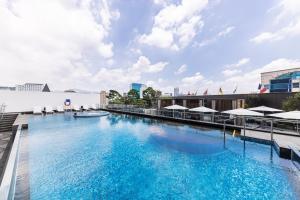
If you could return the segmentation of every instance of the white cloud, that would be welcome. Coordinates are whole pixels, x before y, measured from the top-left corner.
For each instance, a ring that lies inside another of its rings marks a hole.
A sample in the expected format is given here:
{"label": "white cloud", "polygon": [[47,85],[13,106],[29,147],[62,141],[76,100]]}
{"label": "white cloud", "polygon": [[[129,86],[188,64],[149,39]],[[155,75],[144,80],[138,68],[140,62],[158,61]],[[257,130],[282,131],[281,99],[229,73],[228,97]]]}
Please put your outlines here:
{"label": "white cloud", "polygon": [[183,78],[182,80],[183,84],[188,85],[194,85],[204,80],[203,74],[202,76],[200,72],[197,72],[195,75]]}
{"label": "white cloud", "polygon": [[187,69],[187,65],[184,64],[180,66],[174,73],[176,74],[180,74],[186,71]]}
{"label": "white cloud", "polygon": [[230,26],[228,27],[227,27],[223,30],[218,33],[213,37],[209,39],[204,40],[200,42],[196,42],[195,41],[194,46],[199,47],[207,46],[208,45],[212,44],[216,42],[221,38],[226,36],[230,34],[235,28],[234,26]]}
{"label": "white cloud", "polygon": [[300,34],[300,1],[298,0],[281,0],[275,7],[271,9],[271,11],[275,11],[279,10],[279,13],[276,13],[276,16],[274,21],[273,28],[274,30],[269,31],[265,31],[259,34],[250,40],[250,41],[255,43],[258,44],[265,42],[273,42],[286,39],[292,37],[299,36]]}
{"label": "white cloud", "polygon": [[154,4],[160,5],[161,6],[165,6],[169,4],[170,0],[153,0]]}
{"label": "white cloud", "polygon": [[207,6],[209,0],[183,0],[178,4],[170,4],[159,11],[159,12],[155,17],[153,26],[151,32],[148,34],[144,34],[139,37],[139,42],[145,44],[162,48],[169,48],[173,50],[179,50],[186,47],[192,40],[195,36],[201,29],[203,27],[204,23],[201,18],[201,13],[203,9]]}
{"label": "white cloud", "polygon": [[143,56],[140,56],[138,60],[133,66],[130,70],[135,71],[143,72],[148,73],[156,73],[161,71],[164,70],[164,69],[168,63],[166,62],[160,62],[153,64],[152,65],[150,61],[147,57]]}
{"label": "white cloud", "polygon": [[241,73],[241,70],[235,69],[226,69],[222,71],[223,75],[227,76],[231,76]]}
{"label": "white cloud", "polygon": [[[102,63],[113,59],[113,43],[107,41],[111,26],[112,21],[118,18],[118,11],[114,11],[110,9],[108,1],[103,0],[96,4],[91,0],[81,1],[55,0],[47,1],[27,0],[5,1],[2,0],[0,6],[0,25],[1,29],[0,38],[0,72],[0,76],[1,84],[8,85],[12,85],[27,82],[47,82],[52,86],[59,89],[85,87],[90,87],[88,77],[92,77],[92,72],[89,68],[90,63],[86,56],[87,50],[97,56]],[[91,87],[99,87],[96,84]]]}
{"label": "white cloud", "polygon": [[249,63],[250,61],[250,59],[248,58],[244,58],[240,59],[237,63],[226,65],[225,68],[238,68]]}

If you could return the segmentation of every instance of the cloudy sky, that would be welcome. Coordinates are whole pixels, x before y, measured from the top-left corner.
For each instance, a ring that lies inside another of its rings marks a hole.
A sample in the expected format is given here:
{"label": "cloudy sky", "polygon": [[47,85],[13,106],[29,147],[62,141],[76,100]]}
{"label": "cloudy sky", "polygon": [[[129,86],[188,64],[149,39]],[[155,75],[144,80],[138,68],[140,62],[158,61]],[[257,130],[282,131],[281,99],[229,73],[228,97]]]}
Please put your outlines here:
{"label": "cloudy sky", "polygon": [[111,89],[116,89],[127,92],[130,82],[141,82],[166,92],[172,92],[174,87],[179,86],[181,91],[202,93],[208,88],[210,94],[215,94],[221,86],[226,93],[231,93],[237,85],[239,93],[256,91],[260,78],[260,72],[293,67],[300,67],[300,0],[253,0],[249,1],[233,0],[53,0],[0,0],[0,85],[7,85],[11,86],[28,82],[49,83],[51,89],[61,90],[71,88],[76,88],[97,91]]}

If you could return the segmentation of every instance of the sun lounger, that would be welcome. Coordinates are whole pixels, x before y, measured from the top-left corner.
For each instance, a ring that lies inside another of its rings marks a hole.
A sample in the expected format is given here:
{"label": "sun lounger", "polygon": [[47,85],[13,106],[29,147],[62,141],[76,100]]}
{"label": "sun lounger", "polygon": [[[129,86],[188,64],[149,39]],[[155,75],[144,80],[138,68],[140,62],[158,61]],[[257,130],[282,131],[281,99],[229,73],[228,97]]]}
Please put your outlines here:
{"label": "sun lounger", "polygon": [[73,108],[74,111],[80,111],[80,107],[78,105],[74,105]]}
{"label": "sun lounger", "polygon": [[53,112],[53,110],[51,106],[45,106],[45,112],[48,114],[52,114]]}
{"label": "sun lounger", "polygon": [[42,110],[41,106],[35,106],[33,109],[33,114],[39,115],[37,114],[42,114]]}
{"label": "sun lounger", "polygon": [[56,110],[58,113],[63,113],[64,111],[63,106],[58,106],[57,105]]}

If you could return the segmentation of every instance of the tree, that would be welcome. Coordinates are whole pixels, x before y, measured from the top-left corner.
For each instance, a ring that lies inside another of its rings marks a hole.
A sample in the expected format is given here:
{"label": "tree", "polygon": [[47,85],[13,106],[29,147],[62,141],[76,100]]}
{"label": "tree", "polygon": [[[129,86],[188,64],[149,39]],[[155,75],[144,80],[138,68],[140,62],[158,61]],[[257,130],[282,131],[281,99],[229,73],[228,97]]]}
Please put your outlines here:
{"label": "tree", "polygon": [[265,104],[264,100],[257,95],[250,95],[252,96],[248,96],[245,101],[245,108],[249,108],[254,107],[265,105]]}
{"label": "tree", "polygon": [[109,93],[107,97],[111,103],[114,103],[119,104],[123,102],[123,99],[121,95],[115,90],[109,90]]}
{"label": "tree", "polygon": [[296,94],[287,98],[283,103],[283,109],[286,111],[300,110],[300,93],[296,93]]}
{"label": "tree", "polygon": [[137,91],[133,89],[131,89],[128,93],[127,95],[129,103],[134,104],[134,103],[138,98],[139,100],[139,95]]}
{"label": "tree", "polygon": [[153,104],[154,99],[155,101],[156,92],[152,87],[148,87],[147,89],[143,91],[143,98],[146,102],[146,105],[149,107],[151,107]]}

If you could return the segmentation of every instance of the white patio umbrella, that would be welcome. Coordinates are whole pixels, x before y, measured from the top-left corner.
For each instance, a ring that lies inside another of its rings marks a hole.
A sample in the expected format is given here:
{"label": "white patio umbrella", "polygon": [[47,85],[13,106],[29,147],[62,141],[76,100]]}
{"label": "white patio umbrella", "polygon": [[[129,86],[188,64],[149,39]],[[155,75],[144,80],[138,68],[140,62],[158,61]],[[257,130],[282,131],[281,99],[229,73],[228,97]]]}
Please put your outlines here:
{"label": "white patio umbrella", "polygon": [[224,111],[222,113],[233,115],[242,116],[263,116],[263,114],[258,112],[253,111],[241,108],[237,109],[236,109]]}
{"label": "white patio umbrella", "polygon": [[[211,120],[213,121],[214,119],[214,113],[219,112],[213,109],[208,108],[203,106],[199,106],[201,107],[198,107],[190,109],[188,110],[191,111],[203,113],[213,113],[212,116]],[[204,115],[203,118],[204,120]]]}
{"label": "white patio umbrella", "polygon": [[300,111],[289,111],[291,112],[287,112],[272,114],[267,116],[269,116],[279,118],[286,119],[297,120],[297,133],[299,133],[299,126],[298,126],[300,118]]}
{"label": "white patio umbrella", "polygon": [[212,113],[219,112],[213,109],[208,108],[203,106],[199,106],[201,107],[198,107],[194,108],[188,110],[190,111],[199,112],[208,113]]}
{"label": "white patio umbrella", "polygon": [[265,106],[259,106],[257,107],[249,108],[248,110],[252,111],[263,112],[282,112],[283,110],[278,109]]}
{"label": "white patio umbrella", "polygon": [[170,110],[173,110],[173,118],[174,116],[174,110],[184,110],[184,111],[188,109],[187,107],[186,109],[186,107],[174,104],[175,105],[168,106],[163,108]]}
{"label": "white patio umbrella", "polygon": [[[245,117],[248,116],[264,116],[263,114],[258,112],[247,110],[248,109],[238,108],[240,109],[236,109],[224,111],[221,113],[224,113],[232,115],[243,116],[243,126],[244,138],[245,136],[246,128],[246,124]],[[245,137],[244,139],[244,147],[245,145]]]}
{"label": "white patio umbrella", "polygon": [[289,119],[300,120],[300,111],[289,111],[291,112],[286,112],[273,114],[267,115],[269,116],[278,118]]}
{"label": "white patio umbrella", "polygon": [[163,108],[166,108],[164,109],[175,110],[185,110],[189,109],[187,108],[186,107],[174,104],[175,105],[168,106]]}

